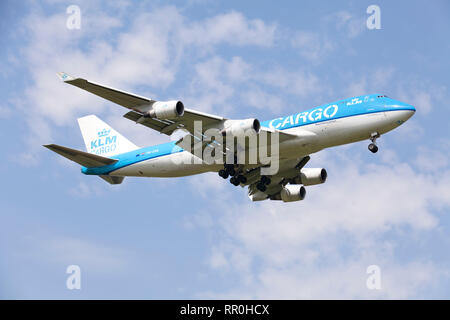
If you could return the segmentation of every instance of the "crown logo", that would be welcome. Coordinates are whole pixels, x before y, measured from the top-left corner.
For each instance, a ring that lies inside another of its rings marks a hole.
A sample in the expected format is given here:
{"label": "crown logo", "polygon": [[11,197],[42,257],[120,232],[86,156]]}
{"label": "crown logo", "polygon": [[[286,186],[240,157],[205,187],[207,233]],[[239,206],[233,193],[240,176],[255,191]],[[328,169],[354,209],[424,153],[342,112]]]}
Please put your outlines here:
{"label": "crown logo", "polygon": [[101,137],[108,136],[110,132],[110,130],[104,129],[103,130],[98,132],[98,136]]}

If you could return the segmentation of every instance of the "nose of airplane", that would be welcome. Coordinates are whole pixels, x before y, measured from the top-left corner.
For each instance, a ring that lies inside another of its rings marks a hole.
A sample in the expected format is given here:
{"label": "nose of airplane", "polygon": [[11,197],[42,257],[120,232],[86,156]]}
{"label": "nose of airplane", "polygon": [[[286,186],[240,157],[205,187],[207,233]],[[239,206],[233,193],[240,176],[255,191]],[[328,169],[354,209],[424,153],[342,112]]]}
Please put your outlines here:
{"label": "nose of airplane", "polygon": [[405,113],[406,119],[404,119],[404,121],[408,120],[410,118],[415,114],[416,110],[414,106],[407,104],[405,104],[405,111],[406,111]]}
{"label": "nose of airplane", "polygon": [[397,112],[400,121],[403,122],[407,120],[413,116],[416,111],[416,108],[412,105],[399,101],[393,100],[393,104],[386,106],[391,110],[397,110],[400,112]]}

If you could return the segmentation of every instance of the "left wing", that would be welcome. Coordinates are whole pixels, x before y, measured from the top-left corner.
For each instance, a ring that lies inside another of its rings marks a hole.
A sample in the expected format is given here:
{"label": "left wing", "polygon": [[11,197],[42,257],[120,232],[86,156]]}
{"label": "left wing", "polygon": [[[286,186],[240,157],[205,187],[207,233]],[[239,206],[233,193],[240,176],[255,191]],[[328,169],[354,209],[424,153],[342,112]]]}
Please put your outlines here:
{"label": "left wing", "polygon": [[201,121],[202,125],[202,133],[207,129],[214,126],[219,127],[226,119],[222,117],[189,109],[184,109],[184,115],[168,119],[161,119],[144,116],[158,101],[103,85],[80,78],[75,78],[63,72],[58,73],[60,79],[66,83],[73,85],[112,102],[132,110],[125,114],[124,117],[138,123],[167,135],[171,135],[175,130],[180,129],[186,130],[194,135],[194,121]]}

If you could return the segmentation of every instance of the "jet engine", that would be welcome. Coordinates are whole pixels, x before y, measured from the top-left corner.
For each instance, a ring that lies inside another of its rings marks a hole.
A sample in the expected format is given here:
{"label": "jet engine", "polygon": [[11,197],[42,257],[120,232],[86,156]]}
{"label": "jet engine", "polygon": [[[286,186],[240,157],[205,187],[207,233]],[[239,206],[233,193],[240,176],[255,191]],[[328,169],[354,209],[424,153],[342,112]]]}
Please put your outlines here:
{"label": "jet engine", "polygon": [[304,168],[300,170],[300,175],[294,179],[293,183],[302,184],[306,186],[320,184],[325,182],[327,178],[327,171],[323,168]]}
{"label": "jet engine", "polygon": [[280,193],[281,199],[284,202],[290,202],[302,200],[304,199],[306,194],[306,190],[303,186],[299,185],[298,185],[291,184],[284,186]]}
{"label": "jet engine", "polygon": [[258,119],[246,119],[242,120],[228,120],[225,124],[225,128],[221,132],[223,136],[231,136],[238,137],[246,135],[253,135],[259,133],[260,127],[260,123]]}
{"label": "jet engine", "polygon": [[161,120],[172,119],[183,116],[184,112],[184,106],[182,102],[174,100],[172,101],[157,101],[152,104],[150,110],[143,115],[146,117],[159,119]]}

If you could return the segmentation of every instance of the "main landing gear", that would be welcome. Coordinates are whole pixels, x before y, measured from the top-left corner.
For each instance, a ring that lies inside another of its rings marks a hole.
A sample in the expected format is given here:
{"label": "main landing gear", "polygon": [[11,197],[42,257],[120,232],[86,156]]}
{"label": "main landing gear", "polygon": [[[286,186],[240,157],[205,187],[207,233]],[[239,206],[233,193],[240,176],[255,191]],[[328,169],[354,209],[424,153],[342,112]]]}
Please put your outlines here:
{"label": "main landing gear", "polygon": [[380,137],[380,134],[378,132],[374,132],[373,134],[372,132],[370,139],[372,143],[369,144],[368,148],[372,153],[376,153],[378,150],[378,146],[376,144],[376,139]]}
{"label": "main landing gear", "polygon": [[269,177],[265,176],[261,176],[261,180],[256,184],[256,188],[260,191],[262,192],[266,191],[267,187],[265,187],[271,183],[271,179]]}
{"label": "main landing gear", "polygon": [[245,183],[247,182],[247,178],[245,176],[241,175],[237,175],[230,178],[230,183],[236,186],[237,186],[241,183]]}
{"label": "main landing gear", "polygon": [[225,179],[226,179],[231,176],[230,181],[230,183],[236,186],[237,186],[241,183],[245,183],[247,182],[247,178],[246,177],[242,175],[237,173],[234,167],[234,165],[228,165],[228,164],[224,166],[224,169],[219,170],[219,176]]}
{"label": "main landing gear", "polygon": [[[230,178],[230,183],[236,186],[240,185],[241,183],[244,184],[247,182],[247,177],[241,174],[241,170],[235,168],[235,166],[231,164],[225,164],[223,169],[219,170],[218,175],[226,180],[229,176]],[[266,186],[271,184],[271,178],[267,176],[261,176],[260,180],[256,183],[256,189],[262,192],[265,192],[267,188],[268,187]]]}

